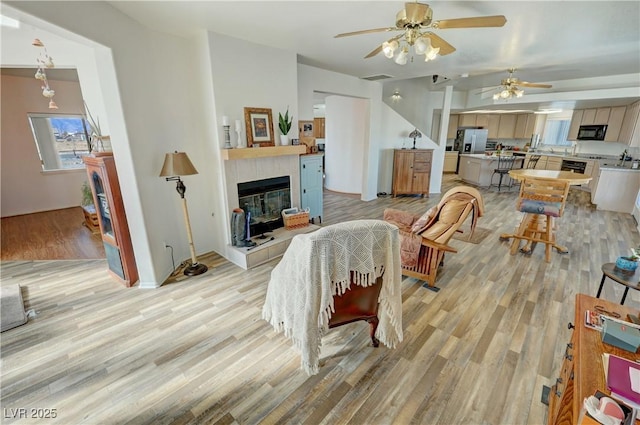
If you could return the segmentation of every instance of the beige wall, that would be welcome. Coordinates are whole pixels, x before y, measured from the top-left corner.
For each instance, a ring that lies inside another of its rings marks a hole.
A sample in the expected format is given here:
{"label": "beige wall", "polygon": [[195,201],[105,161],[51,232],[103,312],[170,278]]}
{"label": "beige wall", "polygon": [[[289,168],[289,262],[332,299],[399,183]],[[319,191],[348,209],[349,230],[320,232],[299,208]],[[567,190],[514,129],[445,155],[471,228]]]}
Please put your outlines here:
{"label": "beige wall", "polygon": [[56,91],[55,99],[59,110],[48,110],[48,99],[42,96],[40,81],[30,78],[3,75],[1,79],[0,163],[1,181],[1,193],[0,214],[4,217],[71,207],[80,205],[82,184],[87,179],[85,170],[53,172],[43,172],[27,115],[29,113],[44,113],[77,114],[83,112],[83,102],[79,84],[75,82],[59,81],[50,80],[50,87]]}

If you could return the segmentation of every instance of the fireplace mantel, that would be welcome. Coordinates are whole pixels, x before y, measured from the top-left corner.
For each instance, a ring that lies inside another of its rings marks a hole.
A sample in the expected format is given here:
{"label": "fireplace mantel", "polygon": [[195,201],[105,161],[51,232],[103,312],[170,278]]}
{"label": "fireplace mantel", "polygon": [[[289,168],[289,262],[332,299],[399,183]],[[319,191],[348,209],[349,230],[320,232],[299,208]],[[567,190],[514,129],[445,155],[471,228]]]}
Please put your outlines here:
{"label": "fireplace mantel", "polygon": [[306,153],[306,145],[290,145],[288,146],[276,146],[253,148],[245,148],[223,149],[222,152],[222,159],[227,160],[249,159],[256,158],[292,155],[300,155]]}

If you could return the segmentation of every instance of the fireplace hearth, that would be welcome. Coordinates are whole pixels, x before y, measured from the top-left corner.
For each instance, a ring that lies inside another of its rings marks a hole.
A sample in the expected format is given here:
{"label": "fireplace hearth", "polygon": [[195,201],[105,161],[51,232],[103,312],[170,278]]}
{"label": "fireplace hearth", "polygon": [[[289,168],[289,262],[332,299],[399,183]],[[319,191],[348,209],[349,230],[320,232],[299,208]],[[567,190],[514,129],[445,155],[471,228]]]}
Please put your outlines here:
{"label": "fireplace hearth", "polygon": [[281,214],[282,209],[291,208],[291,193],[290,180],[289,176],[283,176],[247,182],[238,183],[238,197],[240,209],[243,209],[249,218],[249,237],[260,235],[285,226]]}

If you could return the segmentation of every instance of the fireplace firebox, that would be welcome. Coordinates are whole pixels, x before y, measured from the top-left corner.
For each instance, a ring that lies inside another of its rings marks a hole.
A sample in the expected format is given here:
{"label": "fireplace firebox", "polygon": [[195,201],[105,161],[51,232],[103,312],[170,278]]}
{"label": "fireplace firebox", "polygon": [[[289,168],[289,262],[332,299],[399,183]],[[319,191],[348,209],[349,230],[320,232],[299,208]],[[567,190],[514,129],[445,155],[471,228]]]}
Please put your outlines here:
{"label": "fireplace firebox", "polygon": [[291,206],[290,180],[289,176],[278,177],[242,183],[237,183],[238,191],[239,207],[244,210],[250,219],[250,236],[262,235],[265,233],[284,226],[281,211]]}

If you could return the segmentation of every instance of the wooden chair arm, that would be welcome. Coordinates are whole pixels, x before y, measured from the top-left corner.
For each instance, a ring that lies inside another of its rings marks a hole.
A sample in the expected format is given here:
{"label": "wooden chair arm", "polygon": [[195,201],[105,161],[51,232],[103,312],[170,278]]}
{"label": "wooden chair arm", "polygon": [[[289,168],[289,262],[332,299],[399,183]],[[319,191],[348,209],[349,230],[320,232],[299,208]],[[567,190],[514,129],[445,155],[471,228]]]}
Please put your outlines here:
{"label": "wooden chair arm", "polygon": [[439,243],[429,239],[423,237],[421,243],[425,246],[432,248],[438,249],[444,251],[450,252],[457,253],[456,249],[448,245]]}

